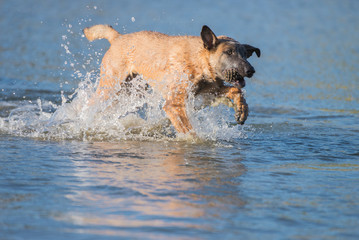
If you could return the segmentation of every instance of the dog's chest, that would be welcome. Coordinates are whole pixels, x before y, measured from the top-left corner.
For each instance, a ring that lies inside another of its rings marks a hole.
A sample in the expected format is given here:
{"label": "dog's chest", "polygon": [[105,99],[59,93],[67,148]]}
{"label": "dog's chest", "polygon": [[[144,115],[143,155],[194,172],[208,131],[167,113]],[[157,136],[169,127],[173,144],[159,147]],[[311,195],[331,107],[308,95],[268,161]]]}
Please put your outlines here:
{"label": "dog's chest", "polygon": [[223,85],[223,82],[221,81],[203,78],[202,79],[195,83],[193,87],[193,91],[195,95],[204,94],[216,94]]}

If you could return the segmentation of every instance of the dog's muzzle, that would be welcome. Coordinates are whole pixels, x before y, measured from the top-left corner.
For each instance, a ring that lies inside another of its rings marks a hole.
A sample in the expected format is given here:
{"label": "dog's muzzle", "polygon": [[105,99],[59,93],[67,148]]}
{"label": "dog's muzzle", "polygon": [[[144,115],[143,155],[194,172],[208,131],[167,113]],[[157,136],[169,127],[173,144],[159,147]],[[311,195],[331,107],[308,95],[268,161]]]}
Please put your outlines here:
{"label": "dog's muzzle", "polygon": [[223,72],[223,74],[225,78],[224,80],[234,85],[234,87],[240,88],[244,88],[245,86],[245,82],[244,78],[240,75],[237,69],[233,68],[234,69],[228,69]]}

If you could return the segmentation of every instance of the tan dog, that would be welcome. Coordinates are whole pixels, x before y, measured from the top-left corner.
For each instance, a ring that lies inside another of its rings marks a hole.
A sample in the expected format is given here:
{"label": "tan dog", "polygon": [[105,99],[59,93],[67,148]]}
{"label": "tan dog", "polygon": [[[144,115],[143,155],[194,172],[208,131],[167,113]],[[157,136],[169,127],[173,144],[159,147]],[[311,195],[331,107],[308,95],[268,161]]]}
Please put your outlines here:
{"label": "tan dog", "polygon": [[[140,75],[147,81],[150,86],[161,93],[165,100],[164,110],[175,128],[180,133],[192,132],[192,127],[186,113],[186,100],[191,90],[196,95],[200,94],[206,96],[229,99],[233,104],[236,111],[236,121],[243,125],[248,115],[248,107],[241,91],[245,84],[244,77],[252,77],[255,71],[246,59],[255,52],[259,58],[260,54],[260,49],[245,44],[241,44],[233,39],[225,36],[217,37],[208,26],[202,26],[201,37],[193,36],[169,36],[161,33],[149,31],[142,31],[124,35],[120,34],[109,25],[97,25],[84,29],[84,33],[89,41],[105,38],[112,44],[104,56],[102,62],[100,82],[96,93],[106,99],[116,92],[117,87],[124,81],[132,80],[135,76]],[[229,83],[234,86],[225,86],[224,81]]]}

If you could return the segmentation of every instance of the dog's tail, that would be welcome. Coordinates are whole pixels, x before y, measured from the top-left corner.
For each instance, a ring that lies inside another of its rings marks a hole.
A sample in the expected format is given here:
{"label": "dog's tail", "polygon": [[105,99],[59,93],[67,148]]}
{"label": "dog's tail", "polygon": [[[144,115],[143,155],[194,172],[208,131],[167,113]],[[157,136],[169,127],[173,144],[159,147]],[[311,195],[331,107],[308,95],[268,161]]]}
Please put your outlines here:
{"label": "dog's tail", "polygon": [[83,31],[86,37],[89,41],[93,41],[97,39],[101,39],[105,38],[106,39],[111,43],[113,43],[111,42],[122,34],[119,33],[109,25],[94,25],[94,26],[87,28],[86,27]]}

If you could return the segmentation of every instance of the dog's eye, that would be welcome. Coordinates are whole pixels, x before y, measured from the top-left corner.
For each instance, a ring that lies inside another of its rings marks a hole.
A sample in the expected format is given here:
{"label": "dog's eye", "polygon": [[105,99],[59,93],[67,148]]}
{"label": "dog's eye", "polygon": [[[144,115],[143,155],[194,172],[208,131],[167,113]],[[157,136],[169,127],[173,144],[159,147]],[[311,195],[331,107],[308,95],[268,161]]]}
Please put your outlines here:
{"label": "dog's eye", "polygon": [[226,54],[231,55],[233,54],[233,50],[231,49],[230,49],[226,51]]}

